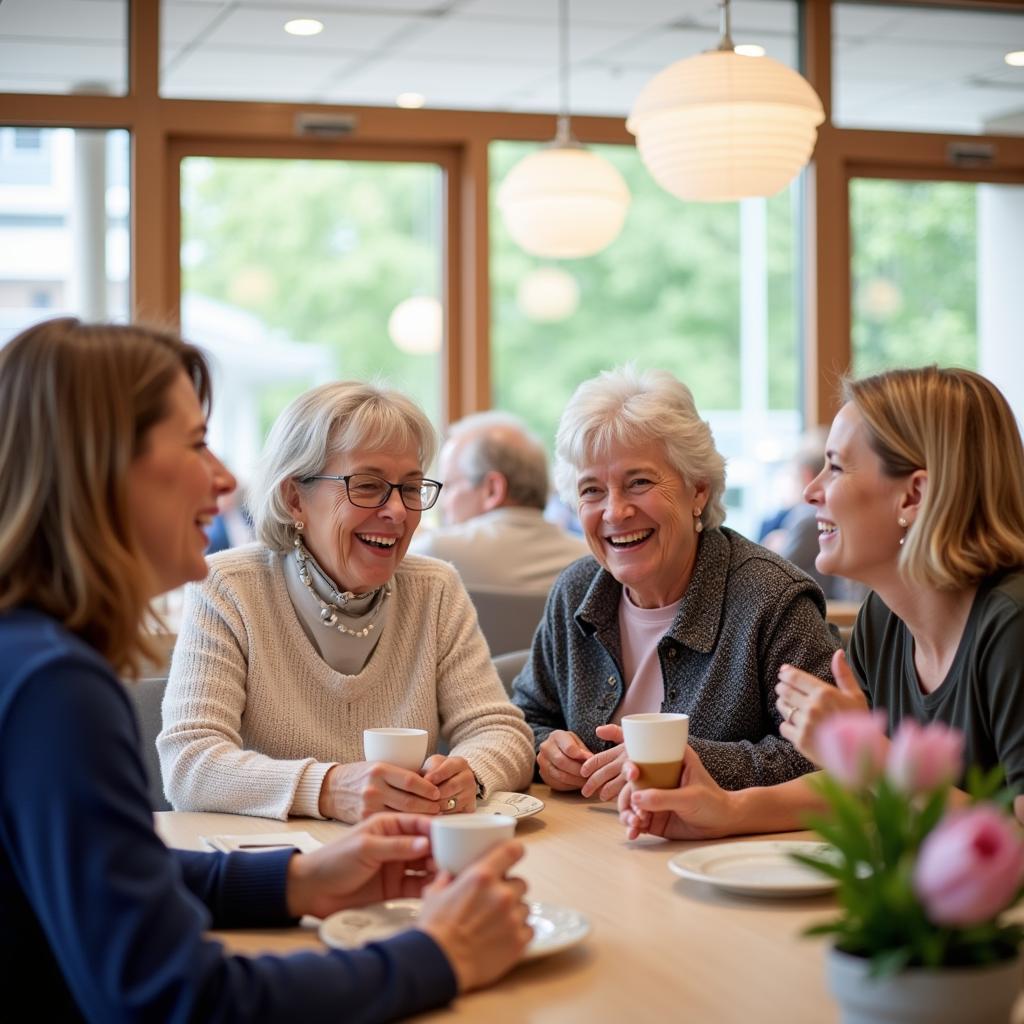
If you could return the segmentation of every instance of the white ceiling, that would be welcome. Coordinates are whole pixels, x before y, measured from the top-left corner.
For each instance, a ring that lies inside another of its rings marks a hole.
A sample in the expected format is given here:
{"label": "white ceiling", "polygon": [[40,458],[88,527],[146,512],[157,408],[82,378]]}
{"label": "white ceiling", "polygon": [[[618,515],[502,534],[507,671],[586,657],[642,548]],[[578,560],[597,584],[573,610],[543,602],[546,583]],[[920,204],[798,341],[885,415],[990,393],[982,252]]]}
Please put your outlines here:
{"label": "white ceiling", "polygon": [[[162,0],[162,93],[173,97],[392,105],[400,91],[422,92],[430,107],[551,112],[558,107],[558,0]],[[834,12],[835,122],[841,125],[981,132],[988,129],[1024,132],[1024,68],[1008,67],[1002,57],[1008,49],[1024,49],[1024,4],[1020,13],[965,12],[838,2]],[[716,0],[571,0],[570,9],[571,104],[573,112],[624,116],[645,81],[669,63],[716,44],[718,19]],[[0,91],[66,92],[91,82],[115,93],[124,91],[127,0],[0,0]],[[795,64],[796,5],[788,0],[733,0],[733,34],[736,42],[758,42],[783,63]],[[319,18],[326,28],[316,37],[294,37],[283,32],[284,21],[297,16]]]}

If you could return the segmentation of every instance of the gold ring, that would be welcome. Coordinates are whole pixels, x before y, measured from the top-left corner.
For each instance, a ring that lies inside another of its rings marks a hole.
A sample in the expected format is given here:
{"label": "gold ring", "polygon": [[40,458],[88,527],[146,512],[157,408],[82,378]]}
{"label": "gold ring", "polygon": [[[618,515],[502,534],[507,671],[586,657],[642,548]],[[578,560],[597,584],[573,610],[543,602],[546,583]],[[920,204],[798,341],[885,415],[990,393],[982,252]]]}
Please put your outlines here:
{"label": "gold ring", "polygon": [[457,803],[456,798],[450,798],[447,802],[447,810],[452,811],[456,809]]}

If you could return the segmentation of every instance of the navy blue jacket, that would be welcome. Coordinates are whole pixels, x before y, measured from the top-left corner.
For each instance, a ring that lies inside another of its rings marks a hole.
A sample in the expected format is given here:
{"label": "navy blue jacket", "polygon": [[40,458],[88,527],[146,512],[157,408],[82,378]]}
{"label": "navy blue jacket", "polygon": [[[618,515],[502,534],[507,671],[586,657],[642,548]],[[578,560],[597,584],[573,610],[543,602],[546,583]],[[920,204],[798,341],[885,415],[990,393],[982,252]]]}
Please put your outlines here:
{"label": "navy blue jacket", "polygon": [[282,958],[231,956],[203,934],[209,928],[289,925],[284,884],[291,851],[229,855],[168,850],[153,830],[136,722],[128,696],[108,664],[92,649],[41,612],[22,609],[0,615],[0,967],[7,999],[30,979],[34,1011],[44,1020],[137,1021],[386,1021],[447,1003],[456,993],[455,977],[441,949],[423,932],[411,932],[355,952],[301,953]]}

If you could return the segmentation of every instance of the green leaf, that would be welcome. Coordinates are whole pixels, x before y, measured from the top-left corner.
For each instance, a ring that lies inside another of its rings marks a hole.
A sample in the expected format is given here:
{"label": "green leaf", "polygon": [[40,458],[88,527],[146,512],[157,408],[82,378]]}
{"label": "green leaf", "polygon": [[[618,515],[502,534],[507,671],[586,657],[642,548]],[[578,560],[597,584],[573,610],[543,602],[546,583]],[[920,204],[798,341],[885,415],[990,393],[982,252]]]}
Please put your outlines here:
{"label": "green leaf", "polygon": [[905,968],[913,958],[913,951],[907,947],[900,947],[895,949],[884,950],[872,955],[869,977],[876,979],[881,979],[895,975]]}

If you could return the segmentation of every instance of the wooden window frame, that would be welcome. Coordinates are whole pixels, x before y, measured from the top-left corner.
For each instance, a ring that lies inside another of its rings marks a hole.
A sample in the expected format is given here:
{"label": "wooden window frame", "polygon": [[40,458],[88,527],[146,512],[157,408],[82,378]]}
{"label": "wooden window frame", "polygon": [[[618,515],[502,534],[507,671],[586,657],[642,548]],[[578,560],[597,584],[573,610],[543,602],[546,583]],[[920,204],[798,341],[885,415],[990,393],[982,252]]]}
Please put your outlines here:
{"label": "wooden window frame", "polygon": [[[276,152],[323,158],[368,159],[367,153],[387,154],[386,159],[420,159],[424,152],[446,172],[446,246],[444,282],[448,327],[444,358],[443,407],[449,420],[491,405],[488,147],[493,140],[544,141],[554,136],[554,116],[547,115],[166,99],[159,96],[159,3],[155,0],[129,0],[129,89],[124,96],[0,94],[0,125],[13,126],[125,129],[131,134],[131,315],[176,323],[179,317],[180,161],[182,155],[231,151],[237,155],[266,156]],[[828,422],[836,409],[836,379],[850,367],[851,317],[849,180],[861,176],[1024,183],[1024,137],[986,136],[837,129],[831,122],[831,42],[832,0],[802,0],[801,33],[804,72],[821,97],[826,111],[804,191],[804,414],[808,424]],[[356,117],[356,129],[349,140],[312,140],[296,135],[296,116],[308,110]],[[572,119],[576,136],[584,143],[633,144],[622,119],[579,116]],[[947,155],[951,143],[982,141],[994,146],[994,160],[982,170],[950,166]],[[905,2],[964,9],[1024,11],[1024,0],[901,0]]]}

